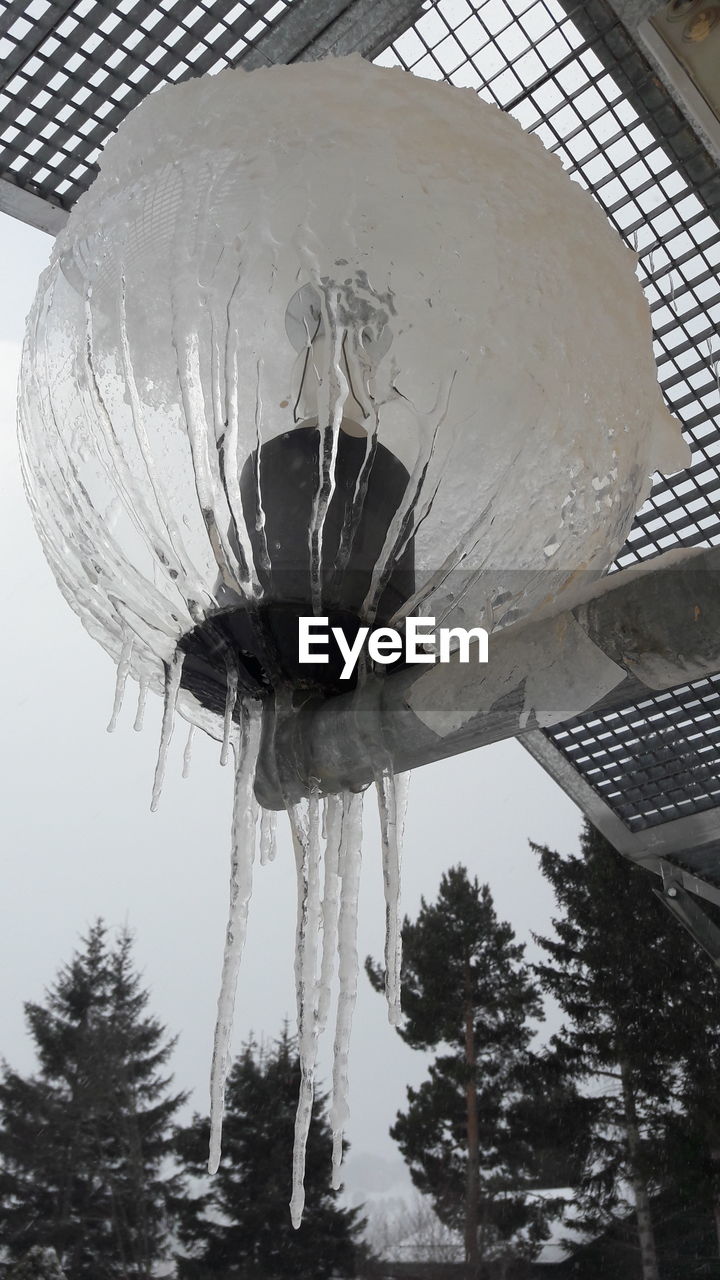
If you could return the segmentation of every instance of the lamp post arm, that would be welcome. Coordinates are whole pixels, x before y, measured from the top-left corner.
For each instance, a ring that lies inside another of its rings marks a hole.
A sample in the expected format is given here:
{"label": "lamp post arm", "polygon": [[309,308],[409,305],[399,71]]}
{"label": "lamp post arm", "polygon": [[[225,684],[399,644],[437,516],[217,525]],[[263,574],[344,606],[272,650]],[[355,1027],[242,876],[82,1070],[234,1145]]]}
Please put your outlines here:
{"label": "lamp post arm", "polygon": [[292,765],[283,772],[300,795],[309,777],[317,778],[323,790],[360,789],[372,780],[377,761],[385,761],[398,773],[493,742],[554,725],[576,715],[626,706],[653,693],[720,672],[720,548],[664,555],[647,564],[618,572],[595,584],[595,594],[567,611],[490,634],[488,664],[451,662],[429,666],[410,666],[344,694],[326,700],[310,699],[293,720],[281,726],[267,725],[256,785],[259,800],[269,808],[282,807],[273,759],[276,752]]}

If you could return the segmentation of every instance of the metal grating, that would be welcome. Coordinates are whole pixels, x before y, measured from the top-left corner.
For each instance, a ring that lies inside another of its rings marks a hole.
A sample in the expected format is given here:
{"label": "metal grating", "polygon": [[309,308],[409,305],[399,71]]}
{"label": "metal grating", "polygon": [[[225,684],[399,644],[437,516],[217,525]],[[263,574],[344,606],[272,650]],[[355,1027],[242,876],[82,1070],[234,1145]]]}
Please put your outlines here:
{"label": "metal grating", "polygon": [[[662,92],[610,7],[603,4],[584,5],[568,14],[558,0],[533,0],[511,4],[504,0],[439,0],[377,60],[478,91],[479,96],[507,110],[558,155],[569,174],[595,196],[618,231],[639,255],[638,274],[652,310],[659,377],[669,408],[678,417],[693,448],[692,467],[666,481],[658,479],[619,556],[617,568],[679,545],[711,545],[720,542],[720,426],[717,415],[720,398],[720,180],[703,147],[676,113],[675,133],[684,133],[680,160],[638,103],[631,103],[622,84],[631,70],[636,93],[638,64],[655,97]],[[705,182],[690,188],[689,173],[705,170]],[[588,14],[595,11],[598,30],[589,29]],[[584,33],[574,21],[582,13]],[[673,115],[669,99],[662,105]]]}
{"label": "metal grating", "polygon": [[572,764],[634,832],[708,809],[720,804],[720,676],[660,694],[629,707],[584,719],[574,718],[553,731],[552,738]]}
{"label": "metal grating", "polygon": [[28,0],[11,0],[0,7],[0,171],[5,179],[64,209],[69,209],[94,178],[101,149],[127,113],[158,85],[221,69],[237,60],[291,4],[294,0],[241,0],[231,5],[202,0],[163,0],[151,6],[144,0]]}
{"label": "metal grating", "polygon": [[[553,0],[439,0],[377,60],[478,91],[479,95],[511,113],[558,155],[567,171],[599,201],[613,225],[638,254],[638,274],[651,308],[659,376],[668,407],[678,418],[693,449],[691,467],[668,480],[658,478],[613,568],[620,568],[680,545],[715,545],[720,542],[720,186],[717,170],[608,4],[598,0],[571,9]],[[599,718],[573,719],[547,733],[547,737],[631,830],[637,832],[720,804],[720,697],[718,681],[703,681]]]}

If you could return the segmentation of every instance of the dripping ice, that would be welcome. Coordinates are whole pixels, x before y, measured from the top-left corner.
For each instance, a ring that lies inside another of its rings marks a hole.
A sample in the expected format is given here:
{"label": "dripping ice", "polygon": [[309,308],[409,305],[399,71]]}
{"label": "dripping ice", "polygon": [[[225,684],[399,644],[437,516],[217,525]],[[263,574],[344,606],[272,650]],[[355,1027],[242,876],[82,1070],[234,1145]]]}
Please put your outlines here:
{"label": "dripping ice", "polygon": [[[305,1153],[312,1119],[319,1040],[325,1032],[332,1036],[332,1080],[329,1116],[332,1134],[332,1184],[340,1186],[344,1134],[349,1115],[351,1029],[358,988],[358,900],[362,857],[363,793],[348,791],[323,796],[317,783],[299,800],[284,786],[283,769],[277,769],[291,831],[296,876],[297,912],[294,961],[300,1086],[295,1124],[290,1210],[293,1225],[299,1228],[304,1208]],[[274,717],[295,715],[288,689],[275,689],[265,704],[244,694],[236,658],[226,650],[224,707],[221,715],[220,764],[234,762],[229,901],[211,1068],[209,1173],[216,1173],[220,1160],[225,1087],[230,1064],[233,1017],[247,932],[256,860],[262,868],[276,857],[277,814],[259,805],[254,788],[266,706],[271,705]],[[362,413],[366,435],[365,454],[344,519],[336,565],[342,573],[349,561],[378,444],[378,414],[369,387],[361,342],[339,319],[338,294],[316,281],[325,340],[316,352],[309,329],[303,380],[310,365],[315,376],[316,418],[328,427],[318,432],[317,484],[308,532],[312,611],[322,612],[326,517],[335,491],[335,473],[344,408],[350,394]],[[240,559],[217,521],[208,527],[222,590],[240,590],[242,599],[258,599],[258,570],[269,571],[259,461],[257,465],[258,512],[255,531],[261,534],[261,565],[255,564],[247,530],[243,530],[237,482],[226,469],[216,475],[204,445],[205,415],[195,391],[190,349],[179,329],[173,334],[181,361],[180,383],[203,512],[213,510],[215,487],[227,503],[240,538]],[[381,759],[375,763],[375,785],[380,823],[385,924],[386,995],[389,1021],[396,1026],[401,1014],[400,862],[408,777],[394,774],[378,743]],[[414,519],[422,518],[433,501],[423,492],[430,465],[437,466],[437,434],[447,412],[454,377],[449,375],[429,413],[418,416],[419,448],[403,499],[390,524],[361,609],[371,623],[398,556],[405,550]],[[166,665],[162,728],[150,807],[157,808],[163,787],[182,679],[183,655],[179,649]],[[218,368],[213,369],[214,412],[227,423],[223,449],[236,452],[239,426],[232,378],[223,392]],[[116,723],[133,654],[132,639],[123,631],[111,725]],[[255,446],[259,455],[262,439],[261,363],[257,367]],[[183,777],[189,773],[193,736],[191,728],[183,753]],[[141,727],[147,686],[142,684],[135,727]],[[380,678],[365,672],[363,680]]]}

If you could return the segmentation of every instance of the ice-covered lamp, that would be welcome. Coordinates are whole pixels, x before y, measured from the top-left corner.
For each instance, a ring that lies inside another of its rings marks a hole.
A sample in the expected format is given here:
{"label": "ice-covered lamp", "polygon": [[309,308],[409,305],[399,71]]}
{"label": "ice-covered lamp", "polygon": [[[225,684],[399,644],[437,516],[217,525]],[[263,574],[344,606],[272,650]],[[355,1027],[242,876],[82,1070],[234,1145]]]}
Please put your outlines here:
{"label": "ice-covered lamp", "polygon": [[233,70],[162,89],[134,110],[105,149],[99,178],[78,202],[58,239],[28,323],[20,398],[23,460],[36,523],[60,587],[91,633],[141,681],[161,684],[179,646],[186,654],[179,705],[186,716],[218,733],[230,650],[239,661],[240,685],[258,694],[279,675],[294,678],[288,644],[298,610],[388,621],[412,608],[460,623],[502,625],[564,592],[579,570],[601,571],[622,543],[654,469],[677,469],[686,457],[657,387],[648,312],[627,251],[598,208],[533,136],[471,92],[370,65],[357,57],[246,72]]}

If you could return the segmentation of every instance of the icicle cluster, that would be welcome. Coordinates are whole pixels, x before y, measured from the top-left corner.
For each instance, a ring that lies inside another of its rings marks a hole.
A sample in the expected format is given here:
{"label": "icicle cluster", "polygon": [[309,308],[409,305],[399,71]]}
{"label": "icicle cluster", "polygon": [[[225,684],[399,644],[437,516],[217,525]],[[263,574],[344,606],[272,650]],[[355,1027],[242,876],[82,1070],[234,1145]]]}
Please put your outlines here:
{"label": "icicle cluster", "polygon": [[[316,783],[306,798],[287,804],[296,864],[297,916],[294,960],[301,1081],[294,1136],[291,1219],[297,1229],[303,1217],[305,1156],[313,1108],[318,1040],[327,1027],[331,1007],[333,980],[337,979],[330,1116],[332,1135],[332,1186],[339,1188],[345,1126],[349,1117],[349,1061],[351,1032],[358,982],[357,930],[363,829],[363,794],[346,791],[323,798]],[[232,748],[235,762],[229,907],[211,1070],[209,1173],[216,1173],[220,1159],[225,1087],[230,1061],[230,1048],[236,993],[246,934],[256,852],[262,867],[276,857],[277,814],[258,805],[254,789],[262,726],[262,704],[252,700],[239,702],[237,671],[229,668],[220,762],[225,765]],[[375,783],[379,808],[386,917],[385,958],[388,1019],[396,1025],[400,1016],[400,862],[409,775],[394,775],[388,767],[378,771]],[[150,808],[157,810],[164,782],[182,672],[183,655],[179,650],[167,665],[161,733]],[[121,708],[133,644],[128,639],[121,650],[109,731],[115,730]],[[183,752],[182,775],[188,777],[195,729],[191,725]],[[147,685],[142,685],[134,728],[141,729]]]}

